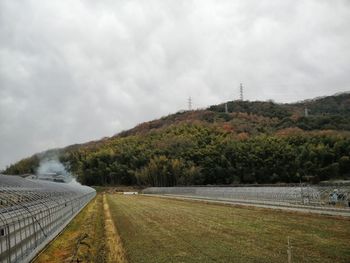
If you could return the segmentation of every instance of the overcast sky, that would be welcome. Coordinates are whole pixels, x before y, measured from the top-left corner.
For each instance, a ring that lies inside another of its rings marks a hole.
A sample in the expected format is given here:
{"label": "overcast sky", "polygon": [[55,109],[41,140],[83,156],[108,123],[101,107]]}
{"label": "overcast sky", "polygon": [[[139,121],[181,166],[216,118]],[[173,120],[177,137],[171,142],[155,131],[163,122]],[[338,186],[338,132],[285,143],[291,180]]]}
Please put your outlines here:
{"label": "overcast sky", "polygon": [[238,1],[230,0],[138,0],[80,0],[0,0],[0,169],[22,158],[53,147],[59,147],[109,136],[142,122],[187,108],[187,98],[192,95],[194,107],[202,107],[238,98],[240,81],[245,85],[245,98],[251,100],[263,100],[272,99],[279,102],[290,102],[350,90],[350,0],[242,0]]}

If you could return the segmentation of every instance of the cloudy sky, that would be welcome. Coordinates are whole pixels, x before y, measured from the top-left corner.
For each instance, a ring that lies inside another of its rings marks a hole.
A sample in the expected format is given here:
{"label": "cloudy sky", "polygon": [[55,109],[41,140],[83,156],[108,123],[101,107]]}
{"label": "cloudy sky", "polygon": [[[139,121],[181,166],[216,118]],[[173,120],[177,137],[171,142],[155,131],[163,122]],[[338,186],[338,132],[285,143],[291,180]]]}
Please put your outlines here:
{"label": "cloudy sky", "polygon": [[39,151],[109,136],[140,123],[186,108],[188,96],[192,96],[194,107],[202,107],[238,98],[240,81],[245,85],[245,98],[251,100],[263,100],[272,99],[279,102],[289,102],[350,90],[350,1],[346,0],[235,0],[100,0],[0,0],[0,169],[13,162]]}

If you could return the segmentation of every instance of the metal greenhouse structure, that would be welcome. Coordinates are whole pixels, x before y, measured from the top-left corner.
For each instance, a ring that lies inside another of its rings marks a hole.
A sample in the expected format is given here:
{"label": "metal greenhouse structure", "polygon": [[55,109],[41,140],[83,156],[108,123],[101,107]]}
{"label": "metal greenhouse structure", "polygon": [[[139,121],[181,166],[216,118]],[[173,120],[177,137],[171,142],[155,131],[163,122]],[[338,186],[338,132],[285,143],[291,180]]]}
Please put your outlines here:
{"label": "metal greenhouse structure", "polygon": [[216,200],[231,201],[235,201],[249,203],[280,205],[299,205],[303,206],[328,207],[333,206],[349,208],[350,194],[350,186],[277,186],[262,186],[258,187],[240,186],[238,187],[152,187],[148,188],[143,191],[144,194],[175,195],[197,198],[204,198]]}
{"label": "metal greenhouse structure", "polygon": [[0,175],[0,263],[24,262],[28,262],[68,224],[75,216],[96,194],[95,190],[87,186],[83,186],[76,182],[66,183],[59,183],[49,181],[25,179],[17,176],[8,176]]}

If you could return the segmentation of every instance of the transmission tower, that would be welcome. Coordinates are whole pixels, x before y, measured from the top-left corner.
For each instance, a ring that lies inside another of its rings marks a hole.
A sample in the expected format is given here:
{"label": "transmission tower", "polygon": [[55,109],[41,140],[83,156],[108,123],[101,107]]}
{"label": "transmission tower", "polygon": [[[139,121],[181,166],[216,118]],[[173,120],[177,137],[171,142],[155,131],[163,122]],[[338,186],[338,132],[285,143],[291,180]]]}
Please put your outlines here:
{"label": "transmission tower", "polygon": [[305,106],[304,113],[305,117],[308,117],[309,115],[309,109],[306,107]]}
{"label": "transmission tower", "polygon": [[190,96],[188,99],[188,110],[191,111],[192,109],[192,99]]}
{"label": "transmission tower", "polygon": [[240,83],[240,100],[243,101],[244,100],[243,93],[243,85],[244,84]]}

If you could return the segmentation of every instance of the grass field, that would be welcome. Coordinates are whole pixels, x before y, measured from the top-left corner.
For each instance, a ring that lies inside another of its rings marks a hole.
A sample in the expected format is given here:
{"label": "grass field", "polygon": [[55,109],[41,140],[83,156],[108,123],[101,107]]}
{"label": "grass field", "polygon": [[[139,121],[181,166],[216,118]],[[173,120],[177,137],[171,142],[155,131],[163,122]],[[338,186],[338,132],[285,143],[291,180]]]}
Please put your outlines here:
{"label": "grass field", "polygon": [[234,207],[198,202],[165,199],[153,197],[109,195],[108,200],[110,204],[111,213],[120,235],[130,262],[287,262],[287,235],[291,238],[293,262],[350,262],[350,220],[316,215],[309,215],[272,210],[242,207]]}
{"label": "grass field", "polygon": [[[128,262],[260,262],[287,262],[287,239],[289,235],[292,246],[293,262],[350,262],[350,219],[286,212],[276,210],[227,206],[200,202],[176,200],[142,196],[126,196],[118,194],[106,194],[105,198],[99,193],[96,198],[73,220],[64,233],[51,244],[46,251],[42,253],[36,262],[77,262],[70,260],[78,258],[84,262],[113,262],[113,256],[124,252]],[[82,245],[77,249],[77,240],[88,232],[89,237],[85,239],[88,246]],[[113,235],[119,236],[113,242]],[[120,240],[124,246],[120,249]]]}

